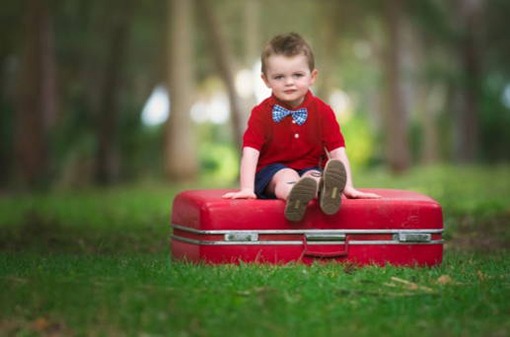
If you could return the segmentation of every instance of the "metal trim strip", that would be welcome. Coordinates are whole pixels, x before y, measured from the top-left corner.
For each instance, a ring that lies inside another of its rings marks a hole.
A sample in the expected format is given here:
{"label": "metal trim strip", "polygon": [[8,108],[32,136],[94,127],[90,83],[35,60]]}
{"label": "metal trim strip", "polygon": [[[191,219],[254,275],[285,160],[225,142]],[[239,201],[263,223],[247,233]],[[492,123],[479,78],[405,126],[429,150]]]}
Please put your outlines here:
{"label": "metal trim strip", "polygon": [[[304,241],[297,240],[287,241],[244,241],[240,242],[230,241],[212,241],[191,239],[172,234],[171,238],[179,241],[196,245],[260,245],[303,245]],[[348,245],[423,245],[443,244],[445,240],[433,240],[426,242],[403,242],[391,240],[352,240],[347,242]],[[339,245],[338,241],[329,242],[325,241],[326,242],[307,242],[308,245]]]}
{"label": "metal trim strip", "polygon": [[336,229],[306,230],[252,230],[254,229],[246,230],[200,230],[175,224],[172,224],[171,227],[176,229],[195,234],[208,235],[221,235],[235,233],[252,233],[256,232],[260,235],[271,234],[319,234],[323,233],[334,234],[388,234],[411,233],[427,233],[434,234],[443,233],[444,229],[387,229],[357,230],[359,229],[351,230]]}

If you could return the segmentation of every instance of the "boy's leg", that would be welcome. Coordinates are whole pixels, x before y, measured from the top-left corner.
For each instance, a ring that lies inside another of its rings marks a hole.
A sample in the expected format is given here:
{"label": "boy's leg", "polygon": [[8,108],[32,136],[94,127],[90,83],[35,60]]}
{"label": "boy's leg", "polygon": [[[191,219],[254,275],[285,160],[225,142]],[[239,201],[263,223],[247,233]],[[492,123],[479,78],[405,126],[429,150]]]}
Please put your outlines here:
{"label": "boy's leg", "polygon": [[290,191],[295,183],[300,179],[299,174],[295,170],[288,168],[284,168],[275,173],[267,187],[266,192],[269,194],[274,194],[278,199],[287,200]]}
{"label": "boy's leg", "polygon": [[285,215],[286,219],[294,222],[302,220],[306,211],[307,206],[310,201],[316,197],[317,193],[317,181],[310,177],[306,177],[300,178],[298,173],[291,169],[282,169],[276,173],[268,186],[268,192],[275,194],[278,199],[286,200]]}

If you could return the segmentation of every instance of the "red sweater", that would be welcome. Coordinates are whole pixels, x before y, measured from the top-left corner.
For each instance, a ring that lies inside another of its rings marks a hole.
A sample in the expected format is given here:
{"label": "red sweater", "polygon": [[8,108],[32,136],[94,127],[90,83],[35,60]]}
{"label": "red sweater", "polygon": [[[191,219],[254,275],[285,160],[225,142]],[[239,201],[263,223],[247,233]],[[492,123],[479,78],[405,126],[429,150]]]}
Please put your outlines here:
{"label": "red sweater", "polygon": [[281,122],[277,123],[272,120],[272,107],[277,104],[291,110],[289,106],[279,101],[276,97],[272,96],[253,108],[248,122],[248,126],[243,138],[243,147],[250,147],[260,151],[257,171],[270,164],[281,163],[293,169],[298,170],[321,165],[325,157],[324,147],[329,151],[345,146],[345,142],[335,115],[331,107],[315,96],[309,90],[302,104],[294,109],[307,108],[308,112],[308,117],[305,123],[301,125],[294,123],[290,115],[284,118]]}

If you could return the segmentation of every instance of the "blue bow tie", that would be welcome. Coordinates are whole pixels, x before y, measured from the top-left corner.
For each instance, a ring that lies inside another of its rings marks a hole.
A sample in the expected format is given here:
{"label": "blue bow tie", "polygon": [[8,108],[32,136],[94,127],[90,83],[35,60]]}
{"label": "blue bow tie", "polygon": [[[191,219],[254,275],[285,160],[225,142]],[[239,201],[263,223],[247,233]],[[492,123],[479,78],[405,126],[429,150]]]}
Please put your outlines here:
{"label": "blue bow tie", "polygon": [[306,108],[302,108],[297,110],[289,110],[283,107],[278,105],[274,105],[273,107],[272,114],[272,118],[274,122],[278,123],[283,120],[286,116],[291,115],[292,115],[293,120],[299,125],[300,125],[304,124],[307,118],[308,114],[307,110]]}

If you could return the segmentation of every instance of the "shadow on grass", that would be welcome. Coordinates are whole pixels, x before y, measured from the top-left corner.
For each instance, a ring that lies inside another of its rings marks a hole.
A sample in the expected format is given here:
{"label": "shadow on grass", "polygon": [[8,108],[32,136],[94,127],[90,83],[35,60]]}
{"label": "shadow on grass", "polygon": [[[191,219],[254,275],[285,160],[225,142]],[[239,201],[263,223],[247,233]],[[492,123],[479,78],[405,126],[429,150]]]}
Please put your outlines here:
{"label": "shadow on grass", "polygon": [[27,211],[22,222],[16,226],[3,227],[3,234],[0,239],[0,251],[5,252],[63,253],[76,254],[148,254],[168,252],[169,227],[162,224],[161,228],[153,227],[131,227],[121,231],[117,228],[103,228],[73,227],[63,224],[57,219],[44,216],[34,211]]}
{"label": "shadow on grass", "polygon": [[[169,240],[170,230],[169,226],[163,223],[160,227],[140,227],[132,226],[123,230],[116,228],[102,228],[74,227],[62,224],[58,219],[44,216],[32,210],[27,212],[21,224],[4,228],[4,232],[0,240],[0,251],[7,252],[22,252],[86,254],[103,254],[107,255],[116,254],[166,254],[169,250]],[[447,218],[447,222],[453,225],[447,228],[445,236],[445,248],[451,251],[473,253],[490,254],[500,251],[510,251],[510,233],[507,229],[510,225],[510,214],[500,214],[492,217],[480,217],[464,215]]]}
{"label": "shadow on grass", "polygon": [[506,213],[484,218],[478,218],[474,216],[464,215],[453,219],[456,223],[454,232],[448,236],[452,236],[446,241],[446,248],[458,251],[473,252],[491,254],[503,250],[510,251],[510,233],[508,229],[510,226],[510,213]]}

